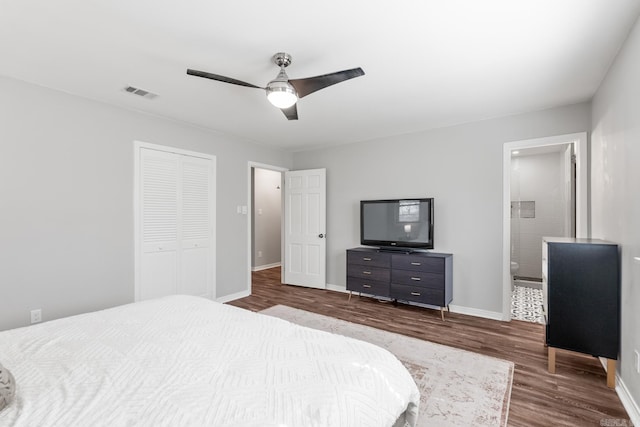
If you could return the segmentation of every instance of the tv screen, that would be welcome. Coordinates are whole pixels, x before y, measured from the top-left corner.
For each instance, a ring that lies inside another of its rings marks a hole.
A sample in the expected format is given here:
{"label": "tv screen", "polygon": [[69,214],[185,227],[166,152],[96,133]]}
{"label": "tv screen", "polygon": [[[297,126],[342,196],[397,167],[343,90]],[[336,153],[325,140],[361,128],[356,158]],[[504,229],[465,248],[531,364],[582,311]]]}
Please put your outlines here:
{"label": "tv screen", "polygon": [[375,246],[383,248],[410,248],[434,249],[433,226],[433,198],[419,198],[417,199],[365,200],[360,202],[360,233],[362,245]]}

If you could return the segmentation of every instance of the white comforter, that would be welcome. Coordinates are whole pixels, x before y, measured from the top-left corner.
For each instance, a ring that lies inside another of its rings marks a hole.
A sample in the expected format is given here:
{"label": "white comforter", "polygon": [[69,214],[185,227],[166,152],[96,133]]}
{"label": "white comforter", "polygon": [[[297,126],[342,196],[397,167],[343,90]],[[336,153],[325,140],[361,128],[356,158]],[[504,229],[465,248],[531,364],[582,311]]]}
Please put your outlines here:
{"label": "white comforter", "polygon": [[405,425],[414,425],[420,393],[409,373],[392,354],[372,344],[299,326],[282,320],[195,297],[174,296],[81,315],[0,333],[0,362],[15,375],[17,387],[16,401],[0,413],[0,426],[272,426],[276,427],[327,426],[378,426]]}

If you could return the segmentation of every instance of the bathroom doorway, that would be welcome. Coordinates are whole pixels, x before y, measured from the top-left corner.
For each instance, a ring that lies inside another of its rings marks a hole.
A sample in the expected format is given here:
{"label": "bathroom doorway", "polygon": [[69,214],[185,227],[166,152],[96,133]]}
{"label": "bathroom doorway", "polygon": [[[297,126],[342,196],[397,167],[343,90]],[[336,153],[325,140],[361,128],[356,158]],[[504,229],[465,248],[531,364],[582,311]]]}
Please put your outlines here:
{"label": "bathroom doorway", "polygon": [[573,152],[573,144],[567,143],[538,147],[524,148],[511,151],[510,231],[510,264],[514,285],[541,289],[542,275],[541,242],[543,236],[575,237],[575,156]]}
{"label": "bathroom doorway", "polygon": [[543,323],[542,264],[541,242],[544,236],[575,237],[575,157],[572,143],[536,147],[511,150],[510,237],[510,272],[512,281],[511,319]]}
{"label": "bathroom doorway", "polygon": [[541,304],[542,264],[542,236],[588,237],[587,214],[586,133],[568,135],[507,143],[504,147],[503,178],[504,185],[503,236],[503,319],[508,321],[512,318],[541,322],[542,318],[539,308]]}

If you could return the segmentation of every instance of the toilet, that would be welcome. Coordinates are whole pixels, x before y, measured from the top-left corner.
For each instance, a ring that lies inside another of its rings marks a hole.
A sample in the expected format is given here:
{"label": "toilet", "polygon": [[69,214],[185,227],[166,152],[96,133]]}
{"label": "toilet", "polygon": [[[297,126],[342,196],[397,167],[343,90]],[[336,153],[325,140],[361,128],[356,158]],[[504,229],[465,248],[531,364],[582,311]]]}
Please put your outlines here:
{"label": "toilet", "polygon": [[511,261],[510,266],[511,275],[513,276],[517,273],[519,269],[519,265],[517,262],[513,261]]}
{"label": "toilet", "polygon": [[510,269],[512,281],[512,290],[515,285],[515,278],[517,273],[519,269],[519,265],[517,262],[513,261],[511,261],[510,265]]}

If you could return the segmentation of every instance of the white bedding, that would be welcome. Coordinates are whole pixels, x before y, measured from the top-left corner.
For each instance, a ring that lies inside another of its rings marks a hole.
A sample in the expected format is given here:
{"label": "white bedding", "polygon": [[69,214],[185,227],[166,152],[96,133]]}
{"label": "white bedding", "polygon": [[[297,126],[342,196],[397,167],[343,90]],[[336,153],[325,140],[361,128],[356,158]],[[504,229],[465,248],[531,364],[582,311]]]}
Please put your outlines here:
{"label": "white bedding", "polygon": [[344,426],[388,427],[401,420],[397,425],[415,425],[419,392],[409,373],[390,352],[368,343],[303,327],[278,319],[195,297],[173,296],[58,320],[0,333],[0,362],[14,374],[17,386],[16,400],[0,413],[0,426],[265,426],[284,427],[321,426],[333,427]]}

